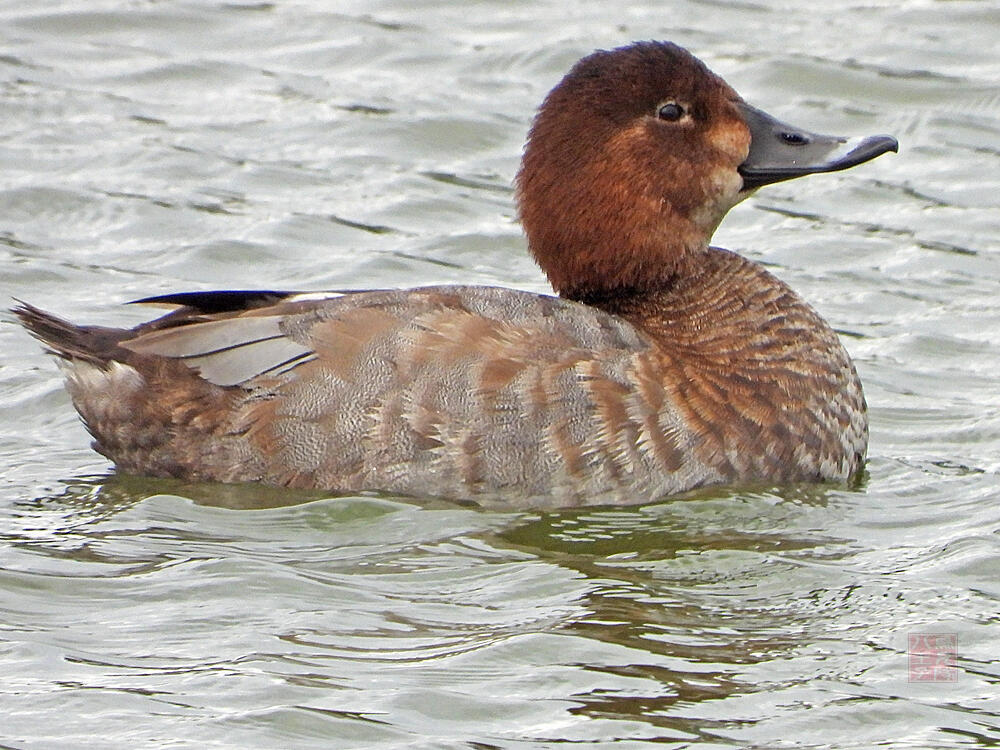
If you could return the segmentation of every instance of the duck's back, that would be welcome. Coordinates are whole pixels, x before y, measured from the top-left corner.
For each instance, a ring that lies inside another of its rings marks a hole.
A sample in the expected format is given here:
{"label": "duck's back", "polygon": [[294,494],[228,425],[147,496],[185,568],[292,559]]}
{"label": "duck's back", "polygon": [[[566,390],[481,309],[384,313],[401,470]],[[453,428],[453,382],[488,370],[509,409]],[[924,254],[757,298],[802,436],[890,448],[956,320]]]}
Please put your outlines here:
{"label": "duck's back", "polygon": [[[588,306],[548,296],[501,288],[451,286],[350,294],[322,300],[287,301],[247,311],[207,315],[185,310],[130,333],[68,327],[61,341],[45,340],[54,349],[71,357],[70,390],[99,450],[128,472],[209,480],[248,481],[346,491],[369,489],[440,496],[511,495],[561,502],[636,501],[727,478],[696,458],[695,436],[686,428],[667,395],[652,342],[623,319]],[[81,357],[86,347],[105,350]]]}

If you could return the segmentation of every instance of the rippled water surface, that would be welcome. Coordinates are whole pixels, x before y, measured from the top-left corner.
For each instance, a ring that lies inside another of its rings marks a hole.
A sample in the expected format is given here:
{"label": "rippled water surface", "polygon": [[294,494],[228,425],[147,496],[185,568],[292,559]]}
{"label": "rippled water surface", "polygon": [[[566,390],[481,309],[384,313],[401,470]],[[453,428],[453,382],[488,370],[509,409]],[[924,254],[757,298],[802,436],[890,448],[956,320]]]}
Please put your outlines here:
{"label": "rippled water surface", "polygon": [[523,513],[377,496],[340,498],[113,477],[77,421],[52,360],[6,317],[0,328],[0,745],[9,748],[548,748],[557,746],[711,748],[955,748],[1000,746],[1000,549],[1000,390],[1000,90],[1000,15],[994,2],[882,0],[855,3],[749,2],[585,3],[24,1],[0,3],[0,297],[20,297],[80,321],[131,325],[149,313],[117,303],[159,292],[222,287],[331,288],[464,281],[546,290],[515,222],[510,185],[533,108],[572,62],[590,50],[644,38],[669,38],[690,48],[753,102],[794,123],[826,132],[897,134],[902,150],[855,170],[772,186],[731,212],[715,241],[765,263],[812,302],[841,332],[866,385],[873,426],[868,474],[862,486],[717,490],[639,508]]}

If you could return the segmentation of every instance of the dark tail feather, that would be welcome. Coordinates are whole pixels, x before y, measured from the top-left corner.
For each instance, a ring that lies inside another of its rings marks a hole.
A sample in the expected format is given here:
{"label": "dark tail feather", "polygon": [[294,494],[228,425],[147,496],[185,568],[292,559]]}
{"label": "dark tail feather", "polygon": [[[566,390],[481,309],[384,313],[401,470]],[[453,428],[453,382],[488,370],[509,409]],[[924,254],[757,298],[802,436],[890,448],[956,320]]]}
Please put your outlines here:
{"label": "dark tail feather", "polygon": [[22,301],[16,300],[19,304],[11,310],[28,332],[42,343],[48,352],[68,360],[81,360],[104,367],[113,359],[118,343],[126,332],[120,329],[116,329],[76,325]]}

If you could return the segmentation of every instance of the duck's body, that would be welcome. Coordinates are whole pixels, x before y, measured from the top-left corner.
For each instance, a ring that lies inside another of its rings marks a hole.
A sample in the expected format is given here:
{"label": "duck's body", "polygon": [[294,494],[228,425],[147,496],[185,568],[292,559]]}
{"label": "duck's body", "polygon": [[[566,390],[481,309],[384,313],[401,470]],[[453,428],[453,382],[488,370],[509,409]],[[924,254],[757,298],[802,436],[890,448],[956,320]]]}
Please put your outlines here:
{"label": "duck's body", "polygon": [[[758,115],[689,54],[669,44],[648,43],[590,56],[550,94],[532,131],[519,183],[522,216],[532,250],[563,299],[500,288],[463,286],[319,295],[276,293],[209,293],[156,298],[181,309],[132,331],[74,326],[27,305],[17,311],[25,325],[68,363],[68,388],[98,447],[125,472],[228,482],[247,481],[344,491],[372,490],[460,498],[493,496],[515,504],[636,502],[712,483],[845,480],[861,467],[867,445],[867,423],[862,389],[851,361],[830,327],[782,282],[746,259],[707,244],[723,213],[755,186],[811,171],[842,168],[890,148],[887,140],[817,164],[764,166],[750,145]],[[573,144],[573,118],[592,116]]]}

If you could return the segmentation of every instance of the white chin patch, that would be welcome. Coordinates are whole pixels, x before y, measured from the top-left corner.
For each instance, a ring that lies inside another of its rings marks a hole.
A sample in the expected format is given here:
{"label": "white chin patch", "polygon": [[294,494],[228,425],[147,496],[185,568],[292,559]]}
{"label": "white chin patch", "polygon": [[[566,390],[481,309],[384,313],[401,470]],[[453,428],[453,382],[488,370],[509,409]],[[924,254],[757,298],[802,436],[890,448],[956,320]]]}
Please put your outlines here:
{"label": "white chin patch", "polygon": [[709,200],[692,215],[693,222],[710,232],[714,231],[729,210],[738,203],[747,197],[748,193],[742,190],[743,180],[739,173],[732,169],[719,167],[713,170],[705,179],[707,188],[706,193],[714,197]]}

